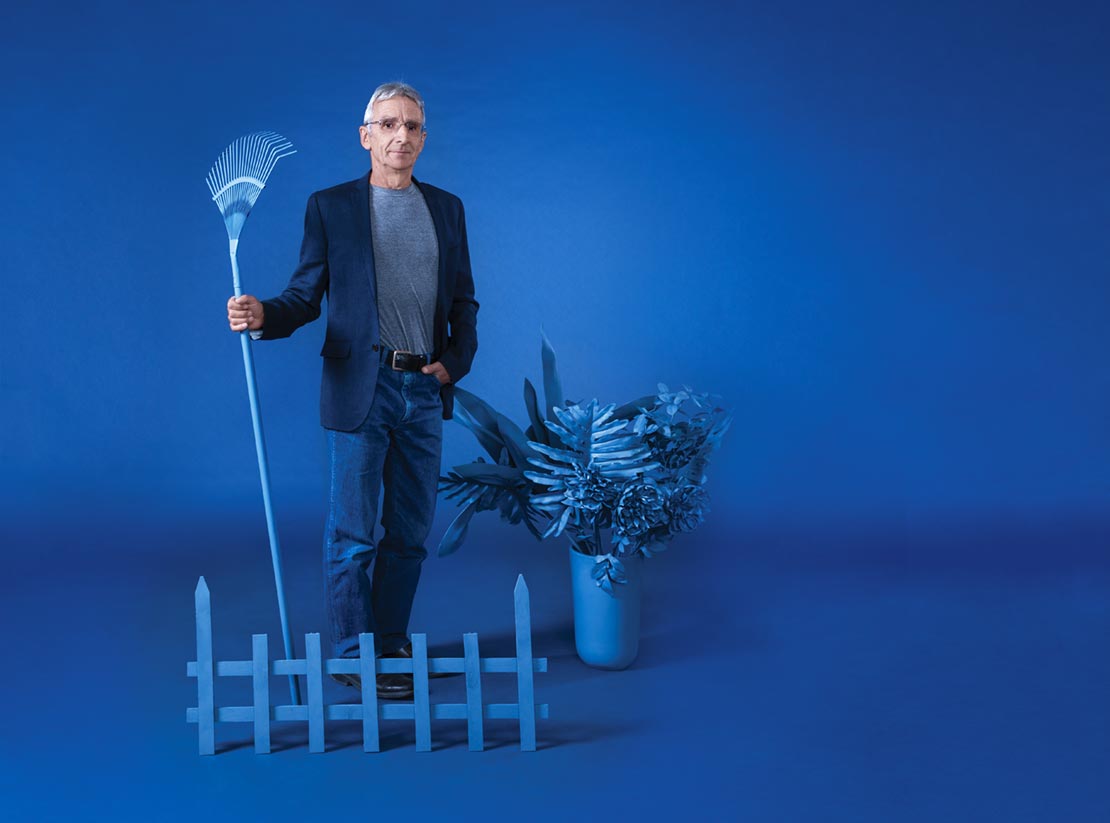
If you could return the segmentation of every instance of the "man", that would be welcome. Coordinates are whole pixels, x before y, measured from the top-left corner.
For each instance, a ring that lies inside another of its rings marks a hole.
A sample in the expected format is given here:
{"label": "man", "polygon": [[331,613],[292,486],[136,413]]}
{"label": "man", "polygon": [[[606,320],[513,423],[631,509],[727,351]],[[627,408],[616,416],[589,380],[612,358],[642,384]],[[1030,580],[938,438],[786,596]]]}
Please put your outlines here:
{"label": "man", "polygon": [[[359,140],[371,157],[370,175],[315,193],[309,198],[299,264],[283,293],[265,302],[247,294],[227,301],[230,330],[249,330],[254,339],[281,339],[319,316],[323,295],[328,297],[327,326],[322,352],[321,421],[326,430],[330,467],[329,515],[325,533],[325,577],[331,634],[336,657],[358,657],[358,633],[374,632],[380,657],[411,657],[407,628],[435,507],[442,441],[442,421],[452,416],[454,384],[468,374],[477,346],[475,301],[462,203],[457,197],[413,178],[413,169],[426,141],[424,102],[416,90],[403,83],[386,83],[374,91],[366,110]],[[412,674],[381,674],[376,681],[379,697],[400,699],[413,696]],[[379,490],[383,490],[381,540],[373,541]],[[339,674],[335,679],[358,688],[358,678]]]}

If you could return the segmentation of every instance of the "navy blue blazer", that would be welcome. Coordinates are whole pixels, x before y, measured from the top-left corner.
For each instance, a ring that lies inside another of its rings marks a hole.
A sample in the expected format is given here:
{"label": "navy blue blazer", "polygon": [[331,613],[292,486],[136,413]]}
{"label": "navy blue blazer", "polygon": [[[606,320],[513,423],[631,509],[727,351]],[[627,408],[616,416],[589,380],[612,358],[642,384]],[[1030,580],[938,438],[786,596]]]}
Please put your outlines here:
{"label": "navy blue blazer", "polygon": [[[321,424],[328,429],[354,431],[366,417],[372,403],[381,356],[369,203],[369,173],[359,179],[311,194],[308,201],[299,263],[283,293],[263,302],[264,320],[261,339],[287,338],[299,327],[320,317],[323,295],[328,294],[327,329],[322,351]],[[438,290],[435,310],[433,355],[447,370],[453,382],[440,386],[444,420],[452,418],[455,383],[468,373],[477,348],[476,317],[479,304],[475,301],[463,206],[458,196],[414,179],[431,213],[439,246]]]}

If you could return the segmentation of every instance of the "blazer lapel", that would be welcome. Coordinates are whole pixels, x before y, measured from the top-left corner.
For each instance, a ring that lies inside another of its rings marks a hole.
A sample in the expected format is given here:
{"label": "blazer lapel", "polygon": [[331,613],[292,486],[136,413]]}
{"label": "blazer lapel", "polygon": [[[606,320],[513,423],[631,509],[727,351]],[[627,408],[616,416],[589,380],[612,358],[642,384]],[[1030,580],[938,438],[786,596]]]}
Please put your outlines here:
{"label": "blazer lapel", "polygon": [[369,196],[370,196],[369,182],[370,172],[358,179],[352,192],[352,211],[355,223],[356,262],[367,274],[371,298],[376,307],[376,274],[374,263]]}
{"label": "blazer lapel", "polygon": [[446,228],[443,216],[436,201],[429,197],[429,193],[414,176],[412,181],[422,193],[433,221],[437,238],[438,250],[438,273],[439,291],[444,293],[446,286]]}

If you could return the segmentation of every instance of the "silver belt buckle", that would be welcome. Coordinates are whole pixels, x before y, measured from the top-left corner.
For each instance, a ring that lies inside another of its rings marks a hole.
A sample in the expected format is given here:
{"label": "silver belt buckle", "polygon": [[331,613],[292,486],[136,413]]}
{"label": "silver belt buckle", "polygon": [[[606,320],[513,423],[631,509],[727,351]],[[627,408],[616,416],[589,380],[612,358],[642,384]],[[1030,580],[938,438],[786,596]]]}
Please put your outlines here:
{"label": "silver belt buckle", "polygon": [[398,354],[408,355],[412,355],[412,352],[402,351],[395,350],[391,356],[390,363],[392,370],[404,370],[396,365],[396,358]]}

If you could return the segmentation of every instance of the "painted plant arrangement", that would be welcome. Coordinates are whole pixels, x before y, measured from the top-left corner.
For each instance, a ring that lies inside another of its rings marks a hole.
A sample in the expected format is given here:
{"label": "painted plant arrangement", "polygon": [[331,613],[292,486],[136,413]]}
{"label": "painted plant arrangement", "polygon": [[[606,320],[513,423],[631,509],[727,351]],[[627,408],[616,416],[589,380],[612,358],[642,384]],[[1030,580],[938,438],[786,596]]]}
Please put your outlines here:
{"label": "painted plant arrangement", "polygon": [[472,432],[491,458],[457,466],[440,480],[440,490],[462,508],[440,542],[439,555],[448,555],[462,546],[471,517],[481,511],[497,511],[509,523],[525,525],[538,539],[565,534],[576,552],[596,557],[592,578],[607,591],[626,580],[621,560],[639,553],[648,557],[663,550],[675,534],[691,532],[703,521],[709,502],[705,487],[707,462],[731,423],[731,413],[711,403],[711,395],[694,393],[688,388],[673,392],[661,383],[656,393],[623,405],[565,401],[552,347],[544,336],[541,349],[545,403],[542,410],[533,384],[524,379],[524,400],[530,423],[525,431],[476,396],[456,387],[456,418]]}

